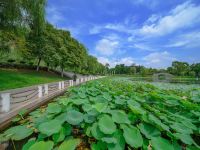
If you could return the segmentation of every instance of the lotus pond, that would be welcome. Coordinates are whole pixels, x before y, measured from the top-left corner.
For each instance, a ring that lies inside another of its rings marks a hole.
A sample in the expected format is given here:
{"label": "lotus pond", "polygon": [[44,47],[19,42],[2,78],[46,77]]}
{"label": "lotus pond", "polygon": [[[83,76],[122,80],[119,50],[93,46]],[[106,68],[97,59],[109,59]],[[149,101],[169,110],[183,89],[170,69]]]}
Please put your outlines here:
{"label": "lotus pond", "polygon": [[99,150],[122,150],[126,149],[131,150],[186,150],[196,150],[200,149],[200,87],[196,86],[192,86],[185,88],[182,86],[175,88],[175,85],[170,88],[166,85],[158,84],[153,84],[141,82],[134,82],[127,80],[107,78],[89,82],[78,87],[73,87],[63,96],[56,99],[51,103],[32,112],[27,116],[23,118],[23,113],[13,120],[13,126],[1,133],[0,138],[1,143],[10,142],[8,149],[37,150],[82,150],[86,149]]}

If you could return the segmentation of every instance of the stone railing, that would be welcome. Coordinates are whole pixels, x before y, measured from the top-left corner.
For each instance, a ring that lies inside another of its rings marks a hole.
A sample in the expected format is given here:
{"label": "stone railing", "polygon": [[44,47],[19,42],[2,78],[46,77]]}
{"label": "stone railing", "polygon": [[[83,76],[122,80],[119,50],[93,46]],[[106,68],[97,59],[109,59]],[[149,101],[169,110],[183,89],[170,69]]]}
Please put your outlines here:
{"label": "stone railing", "polygon": [[93,76],[89,76],[91,77],[86,77],[80,78],[75,81],[71,80],[62,81],[53,83],[43,84],[35,86],[28,87],[17,89],[10,90],[4,91],[0,91],[0,114],[7,113],[20,106],[28,102],[33,101],[37,101],[44,100],[46,96],[47,97],[48,97],[52,95],[56,95],[56,93],[59,93],[66,90],[69,87],[81,84],[82,83],[92,80],[102,78],[102,76],[97,76],[99,77]]}

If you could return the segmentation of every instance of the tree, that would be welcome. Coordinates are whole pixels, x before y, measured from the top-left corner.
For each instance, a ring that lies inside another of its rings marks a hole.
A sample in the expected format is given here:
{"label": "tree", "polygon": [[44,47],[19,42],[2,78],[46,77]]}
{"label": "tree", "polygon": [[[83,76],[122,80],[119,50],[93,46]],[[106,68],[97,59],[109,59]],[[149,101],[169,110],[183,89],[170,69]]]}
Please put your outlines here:
{"label": "tree", "polygon": [[29,19],[28,23],[31,30],[31,31],[28,37],[28,42],[27,46],[34,57],[35,56],[38,60],[37,67],[37,71],[39,71],[39,69],[40,63],[46,53],[45,52],[45,39],[44,35],[46,22],[45,19],[45,12],[46,0],[31,0],[32,2],[26,0],[25,3],[25,7],[26,9],[29,13]]}
{"label": "tree", "polygon": [[195,72],[195,76],[198,77],[200,76],[200,63],[195,63],[197,64],[192,64],[191,67],[191,71],[194,71]]}
{"label": "tree", "polygon": [[172,62],[172,73],[175,75],[179,75],[183,76],[187,74],[188,74],[188,73],[190,69],[190,67],[188,63],[187,62],[183,62],[176,61]]}

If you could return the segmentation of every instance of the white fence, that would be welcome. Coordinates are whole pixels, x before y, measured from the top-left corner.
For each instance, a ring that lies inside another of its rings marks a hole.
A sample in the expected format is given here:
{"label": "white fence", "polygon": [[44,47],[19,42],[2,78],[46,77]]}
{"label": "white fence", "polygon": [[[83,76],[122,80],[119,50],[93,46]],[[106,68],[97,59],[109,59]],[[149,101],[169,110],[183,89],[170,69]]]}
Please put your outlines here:
{"label": "white fence", "polygon": [[34,101],[44,99],[44,97],[53,94],[58,93],[58,92],[66,90],[69,87],[81,84],[82,83],[92,80],[102,78],[102,76],[97,76],[99,77],[93,76],[89,76],[91,77],[85,77],[77,79],[75,82],[73,80],[69,80],[52,83],[29,87],[17,89],[9,90],[0,92],[0,113],[6,113],[10,111],[14,108],[27,102],[28,101]]}

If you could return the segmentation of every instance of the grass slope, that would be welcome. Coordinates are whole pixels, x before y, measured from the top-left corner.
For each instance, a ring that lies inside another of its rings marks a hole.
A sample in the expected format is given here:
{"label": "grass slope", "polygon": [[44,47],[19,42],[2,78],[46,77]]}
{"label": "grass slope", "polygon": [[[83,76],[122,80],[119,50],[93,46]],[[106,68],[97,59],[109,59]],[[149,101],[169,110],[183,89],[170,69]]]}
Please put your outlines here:
{"label": "grass slope", "polygon": [[29,86],[46,83],[60,81],[60,80],[64,80],[67,78],[62,78],[57,75],[56,74],[42,71],[36,72],[37,71],[27,70],[26,70],[8,69],[0,69],[0,91],[5,90],[11,89],[24,87]]}

